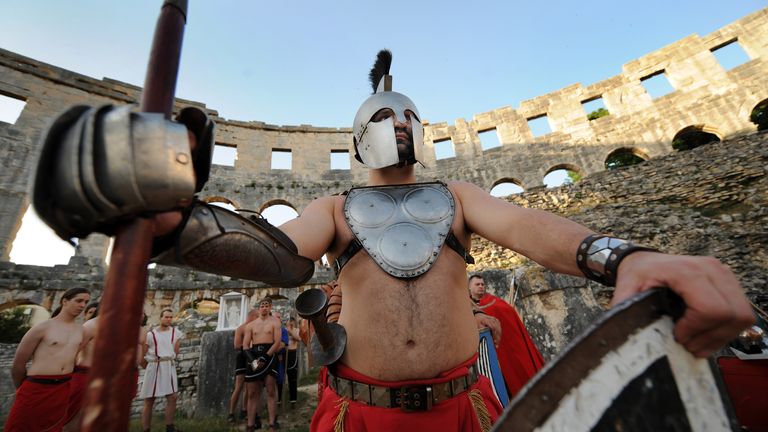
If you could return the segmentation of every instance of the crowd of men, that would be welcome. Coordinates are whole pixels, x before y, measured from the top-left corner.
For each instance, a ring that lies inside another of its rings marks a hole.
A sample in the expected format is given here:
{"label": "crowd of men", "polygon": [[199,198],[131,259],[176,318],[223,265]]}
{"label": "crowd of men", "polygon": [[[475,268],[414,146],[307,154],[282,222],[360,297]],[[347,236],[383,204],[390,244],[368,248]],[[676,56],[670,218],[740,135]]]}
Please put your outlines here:
{"label": "crowd of men", "polygon": [[[4,431],[79,431],[88,375],[94,356],[94,343],[98,333],[98,302],[89,303],[90,295],[86,289],[76,288],[65,292],[50,319],[33,326],[24,336],[17,349],[12,368],[12,379],[17,390],[14,403],[4,426]],[[279,313],[272,311],[272,300],[266,296],[256,308],[249,312],[244,323],[236,329],[234,337],[237,360],[235,371],[235,385],[230,402],[229,421],[235,422],[235,413],[243,387],[247,388],[242,417],[261,427],[259,412],[265,401],[269,414],[267,427],[278,428],[276,405],[281,402],[283,380],[287,378],[290,405],[294,406],[297,400],[298,357],[297,352],[300,337],[296,320],[289,317],[284,326]],[[167,432],[177,431],[174,420],[179,389],[176,360],[184,333],[172,325],[174,314],[171,309],[162,309],[158,324],[152,328],[146,328],[146,315],[139,336],[136,364],[146,370],[136,398],[143,400],[141,419],[142,430],[150,431],[154,404],[157,398],[165,398],[165,423]],[[266,401],[261,400],[266,392]]]}
{"label": "crowd of men", "polygon": [[[76,431],[80,429],[82,414],[82,405],[88,381],[88,373],[94,359],[94,349],[99,327],[98,302],[89,303],[91,293],[81,287],[65,291],[61,298],[59,306],[53,311],[51,318],[35,325],[24,335],[17,348],[12,367],[11,375],[16,389],[15,399],[4,426],[5,432]],[[145,400],[141,418],[143,430],[150,430],[152,411],[155,398],[164,396],[166,400],[165,414],[166,432],[176,432],[174,421],[178,388],[175,359],[178,354],[183,333],[171,325],[174,313],[169,309],[164,309],[161,313],[159,325],[149,331],[142,326],[137,347],[136,365],[146,369],[138,398]],[[138,383],[138,368],[134,382]],[[128,390],[136,394],[136,388]],[[83,315],[82,324],[78,319]]]}

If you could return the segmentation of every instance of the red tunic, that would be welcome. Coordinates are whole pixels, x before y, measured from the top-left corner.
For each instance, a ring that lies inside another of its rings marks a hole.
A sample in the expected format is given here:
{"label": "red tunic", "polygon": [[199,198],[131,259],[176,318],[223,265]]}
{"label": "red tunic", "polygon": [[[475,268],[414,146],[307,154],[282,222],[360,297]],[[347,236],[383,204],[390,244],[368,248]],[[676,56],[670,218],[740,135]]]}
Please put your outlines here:
{"label": "red tunic", "polygon": [[87,386],[88,374],[90,367],[79,366],[75,366],[70,384],[70,392],[65,422],[65,424],[69,423],[76,414],[80,411]]}
{"label": "red tunic", "polygon": [[539,351],[531,339],[515,309],[503,300],[490,294],[485,294],[478,303],[483,312],[499,320],[501,325],[502,333],[501,343],[497,350],[500,365],[509,394],[510,399],[543,367],[544,361]]}
{"label": "red tunic", "polygon": [[[14,402],[4,427],[4,432],[26,432],[61,431],[65,423],[65,418],[68,402],[70,387],[70,380],[60,383],[53,384],[34,382],[26,378],[17,390]],[[71,374],[50,376],[46,375],[31,376],[27,378],[46,380],[57,380],[69,378]]]}
{"label": "red tunic", "polygon": [[[326,385],[322,390],[322,395],[312,420],[310,430],[314,432],[334,431],[335,423],[338,416],[343,415],[343,431],[438,431],[445,432],[456,431],[481,432],[481,428],[469,395],[474,389],[479,391],[490,417],[491,424],[495,422],[503,409],[493,393],[489,380],[481,375],[478,381],[466,391],[442,402],[436,403],[430,411],[406,412],[398,408],[373,407],[356,401],[349,401],[346,410],[342,414],[342,403],[346,401]],[[341,364],[335,365],[335,372],[337,376],[373,385],[388,387],[399,387],[407,385],[424,385],[446,382],[468,374],[467,367],[476,361],[475,356],[462,364],[432,379],[390,382],[373,379]]]}

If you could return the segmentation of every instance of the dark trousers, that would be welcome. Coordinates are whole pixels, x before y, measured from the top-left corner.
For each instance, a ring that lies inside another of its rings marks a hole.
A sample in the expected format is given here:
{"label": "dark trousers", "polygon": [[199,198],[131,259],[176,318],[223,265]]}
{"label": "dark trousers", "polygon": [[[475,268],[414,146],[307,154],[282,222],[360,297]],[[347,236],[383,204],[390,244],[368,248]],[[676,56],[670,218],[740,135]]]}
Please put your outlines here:
{"label": "dark trousers", "polygon": [[288,350],[287,355],[287,374],[289,390],[289,401],[297,401],[297,385],[298,369],[297,354],[297,350]]}

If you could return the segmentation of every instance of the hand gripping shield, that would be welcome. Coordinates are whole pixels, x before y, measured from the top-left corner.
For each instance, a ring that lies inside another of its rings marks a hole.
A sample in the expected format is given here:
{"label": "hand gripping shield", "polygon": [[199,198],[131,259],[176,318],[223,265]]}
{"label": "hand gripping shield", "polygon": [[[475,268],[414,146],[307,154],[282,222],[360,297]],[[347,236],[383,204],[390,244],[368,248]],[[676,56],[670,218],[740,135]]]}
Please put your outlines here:
{"label": "hand gripping shield", "polygon": [[517,395],[498,420],[493,431],[668,431],[734,431],[738,429],[732,408],[717,368],[711,360],[695,358],[673,339],[674,320],[683,314],[684,306],[681,299],[666,289],[655,289],[641,293],[611,309],[538,373]]}
{"label": "hand gripping shield", "polygon": [[[133,113],[130,106],[116,107],[106,105],[99,107],[75,106],[56,119],[45,136],[35,177],[32,201],[35,209],[42,219],[62,238],[69,241],[73,237],[84,237],[95,231],[111,235],[118,223],[142,214],[170,210],[188,205],[207,180],[211,162],[214,126],[205,113],[196,108],[185,108],[179,115],[180,124],[166,120],[161,113]],[[198,145],[193,155],[190,151],[188,129],[196,135]]]}

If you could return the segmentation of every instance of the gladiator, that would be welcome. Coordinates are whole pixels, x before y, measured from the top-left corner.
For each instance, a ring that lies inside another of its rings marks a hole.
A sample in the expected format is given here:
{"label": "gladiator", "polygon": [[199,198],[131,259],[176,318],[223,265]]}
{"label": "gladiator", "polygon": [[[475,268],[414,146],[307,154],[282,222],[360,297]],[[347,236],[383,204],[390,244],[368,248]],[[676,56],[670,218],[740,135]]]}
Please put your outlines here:
{"label": "gladiator", "polygon": [[271,298],[266,297],[259,302],[258,317],[246,326],[243,344],[244,351],[248,364],[244,379],[246,384],[248,401],[247,406],[247,431],[254,430],[256,425],[257,409],[260,405],[262,389],[266,389],[268,417],[268,426],[270,430],[275,429],[276,415],[276,381],[278,374],[277,353],[281,346],[281,337],[280,322],[270,315],[272,304]]}
{"label": "gladiator", "polygon": [[[16,390],[15,399],[5,424],[4,431],[15,432],[61,431],[67,420],[67,411],[70,393],[70,387],[77,354],[83,339],[83,328],[75,320],[84,310],[90,298],[89,292],[82,288],[72,288],[63,294],[59,306],[50,319],[34,326],[25,334],[18,346],[13,362],[11,374]],[[25,367],[31,359],[31,365]]]}
{"label": "gladiator", "polygon": [[[250,322],[257,318],[258,314],[258,310],[250,310],[247,315],[246,322],[237,327],[234,334],[234,348],[236,352],[235,367],[234,371],[235,377],[235,385],[229,402],[228,421],[234,423],[235,421],[235,413],[237,406],[244,384],[244,379],[247,369],[247,362],[243,347],[243,343],[245,335],[245,329]],[[244,408],[247,404],[247,392],[244,401]],[[247,415],[241,415],[244,419]],[[257,424],[261,423],[257,418]],[[247,408],[241,411],[246,411]]]}
{"label": "gladiator", "polygon": [[[337,322],[346,332],[346,344],[339,359],[327,366],[327,382],[310,426],[311,431],[404,430],[488,431],[502,410],[486,378],[478,375],[476,362],[479,337],[471,300],[467,294],[467,263],[472,263],[471,236],[475,234],[522,255],[555,272],[586,277],[614,288],[611,306],[654,287],[668,287],[688,304],[684,315],[675,323],[674,338],[696,357],[707,357],[755,321],[748,301],[734,273],[715,258],[672,255],[592,230],[569,220],[541,210],[525,208],[497,198],[471,183],[417,178],[417,167],[426,163],[423,120],[413,100],[393,89],[392,54],[381,50],[369,75],[373,92],[363,102],[353,120],[351,149],[357,160],[368,168],[367,186],[354,187],[341,194],[317,198],[303,210],[301,216],[276,228],[256,214],[234,212],[193,199],[209,176],[213,126],[204,114],[185,107],[176,121],[158,121],[155,127],[166,131],[165,138],[152,144],[171,156],[149,162],[174,168],[149,170],[142,164],[120,163],[130,140],[146,139],[141,134],[153,120],[148,115],[131,113],[121,108],[74,108],[55,122],[43,145],[39,172],[52,172],[59,188],[53,191],[45,180],[38,181],[33,199],[40,216],[64,238],[84,236],[91,232],[112,232],[120,221],[139,214],[155,213],[154,262],[264,282],[277,287],[297,287],[310,279],[316,262],[325,254],[334,267],[345,298]],[[100,157],[98,171],[88,165],[59,161],[58,151],[74,158],[95,154]],[[279,340],[279,328],[273,338],[252,343],[272,343],[252,364],[260,371]],[[102,199],[96,206],[87,201],[97,191]],[[169,185],[154,195],[155,184]]]}

